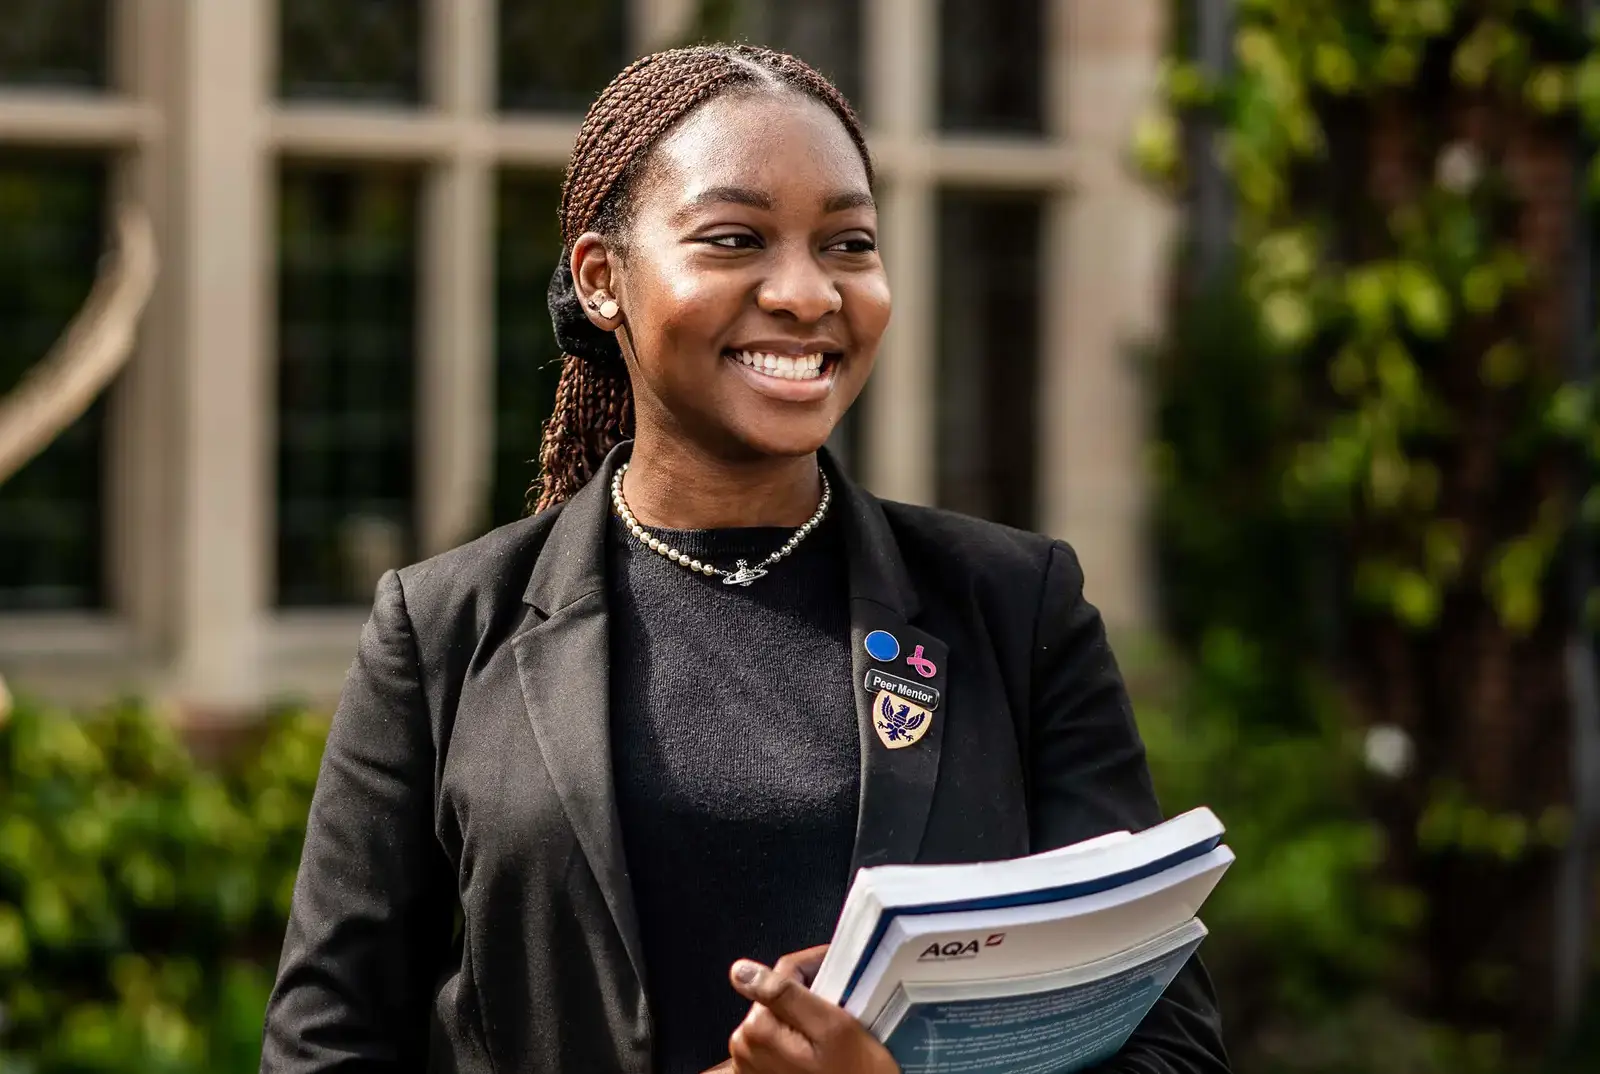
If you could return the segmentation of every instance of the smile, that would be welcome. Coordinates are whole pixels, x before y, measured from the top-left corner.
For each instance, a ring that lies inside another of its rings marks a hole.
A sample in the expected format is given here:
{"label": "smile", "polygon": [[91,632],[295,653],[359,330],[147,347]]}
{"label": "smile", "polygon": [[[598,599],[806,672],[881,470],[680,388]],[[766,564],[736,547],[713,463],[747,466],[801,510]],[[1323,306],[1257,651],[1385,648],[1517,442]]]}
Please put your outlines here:
{"label": "smile", "polygon": [[819,380],[823,376],[827,356],[820,352],[802,355],[783,355],[751,351],[729,351],[728,356],[739,363],[761,374],[779,379],[797,381]]}

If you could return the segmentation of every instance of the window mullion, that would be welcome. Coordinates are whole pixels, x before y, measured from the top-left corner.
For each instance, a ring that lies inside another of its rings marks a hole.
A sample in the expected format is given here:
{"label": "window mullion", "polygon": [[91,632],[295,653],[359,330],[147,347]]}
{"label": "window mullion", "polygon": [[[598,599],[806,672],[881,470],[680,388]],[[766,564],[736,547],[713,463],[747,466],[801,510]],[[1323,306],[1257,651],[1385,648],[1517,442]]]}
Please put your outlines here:
{"label": "window mullion", "polygon": [[881,133],[897,151],[892,157],[905,165],[889,173],[880,198],[881,249],[893,282],[895,310],[864,405],[865,481],[877,494],[913,503],[933,503],[936,490],[936,458],[933,417],[936,405],[936,365],[932,325],[934,193],[927,170],[916,165],[930,140],[933,67],[930,51],[934,40],[933,6],[918,0],[885,0],[870,6],[865,29],[866,107]]}
{"label": "window mullion", "polygon": [[[158,651],[170,641],[176,609],[170,581],[178,576],[179,504],[173,470],[179,447],[175,432],[181,425],[175,294],[177,235],[170,207],[173,143],[169,137],[146,139],[121,159],[114,186],[115,198],[133,203],[150,216],[161,266],[155,290],[140,322],[137,348],[111,400],[109,510],[107,575],[114,605],[127,620],[142,651]],[[171,100],[175,9],[163,0],[136,0],[113,9],[115,81],[131,101],[159,116]]]}
{"label": "window mullion", "polygon": [[1049,415],[1041,421],[1040,450],[1048,453],[1039,469],[1040,528],[1071,539],[1097,592],[1096,602],[1113,629],[1138,629],[1150,621],[1152,603],[1146,541],[1145,408],[1136,368],[1128,359],[1130,345],[1158,330],[1171,207],[1142,185],[1140,178],[1121,165],[1127,131],[1156,92],[1166,6],[1163,0],[1075,0],[1068,6],[1060,130],[1070,134],[1075,157],[1081,164],[1072,192],[1053,206],[1046,252],[1046,285],[1055,299],[1046,313],[1044,378],[1040,398]]}
{"label": "window mullion", "polygon": [[493,413],[492,172],[488,137],[495,73],[495,4],[490,0],[430,0],[429,24],[433,29],[432,69],[438,112],[461,130],[453,154],[428,178],[422,241],[418,462],[420,543],[423,554],[437,553],[473,535],[487,516],[493,465],[493,428],[484,416]]}
{"label": "window mullion", "polygon": [[181,267],[171,274],[182,379],[179,556],[178,674],[181,693],[200,706],[230,708],[254,705],[260,698],[260,621],[269,587],[273,489],[270,444],[269,310],[275,293],[268,271],[271,174],[260,123],[267,87],[264,41],[269,37],[271,0],[237,0],[224,4],[192,0],[180,7],[186,22],[179,65],[184,126],[176,162],[180,182],[173,212],[182,242],[167,258]]}

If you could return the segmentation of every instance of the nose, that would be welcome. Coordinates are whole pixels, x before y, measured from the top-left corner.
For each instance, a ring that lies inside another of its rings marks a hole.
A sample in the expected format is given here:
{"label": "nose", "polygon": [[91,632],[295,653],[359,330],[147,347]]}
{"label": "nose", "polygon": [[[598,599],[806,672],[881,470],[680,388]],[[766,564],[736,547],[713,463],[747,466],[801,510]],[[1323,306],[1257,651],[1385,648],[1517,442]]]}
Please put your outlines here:
{"label": "nose", "polygon": [[814,323],[842,308],[842,295],[832,276],[812,250],[790,247],[773,260],[771,272],[762,283],[757,294],[758,307],[768,313],[790,316],[801,323]]}

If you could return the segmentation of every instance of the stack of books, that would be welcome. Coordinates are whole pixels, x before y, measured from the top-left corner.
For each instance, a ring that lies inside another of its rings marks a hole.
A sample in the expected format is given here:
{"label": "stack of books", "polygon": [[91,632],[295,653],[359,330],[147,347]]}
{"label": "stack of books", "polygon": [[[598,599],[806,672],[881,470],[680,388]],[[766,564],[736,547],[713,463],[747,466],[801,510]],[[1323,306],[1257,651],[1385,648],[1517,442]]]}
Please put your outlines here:
{"label": "stack of books", "polygon": [[977,864],[889,866],[862,869],[852,887],[812,991],[846,1008],[883,1041],[906,1074],[1065,1074],[1095,1066],[1118,1052],[1207,934],[1196,913],[1233,860],[1220,822],[1209,809],[1199,808],[1138,833],[1116,832],[1056,850],[1004,861]]}

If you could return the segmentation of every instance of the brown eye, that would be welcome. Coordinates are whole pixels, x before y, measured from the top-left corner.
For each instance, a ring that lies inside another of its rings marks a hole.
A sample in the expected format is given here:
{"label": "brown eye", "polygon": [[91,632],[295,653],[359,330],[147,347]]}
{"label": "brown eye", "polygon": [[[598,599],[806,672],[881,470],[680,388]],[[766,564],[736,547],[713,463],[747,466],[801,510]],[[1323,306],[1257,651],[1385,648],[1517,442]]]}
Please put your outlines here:
{"label": "brown eye", "polygon": [[861,254],[876,251],[877,243],[872,238],[859,237],[840,241],[832,245],[828,249],[855,254]]}
{"label": "brown eye", "polygon": [[698,241],[725,249],[755,249],[760,247],[760,242],[757,237],[746,233],[734,233],[730,234],[708,236]]}

